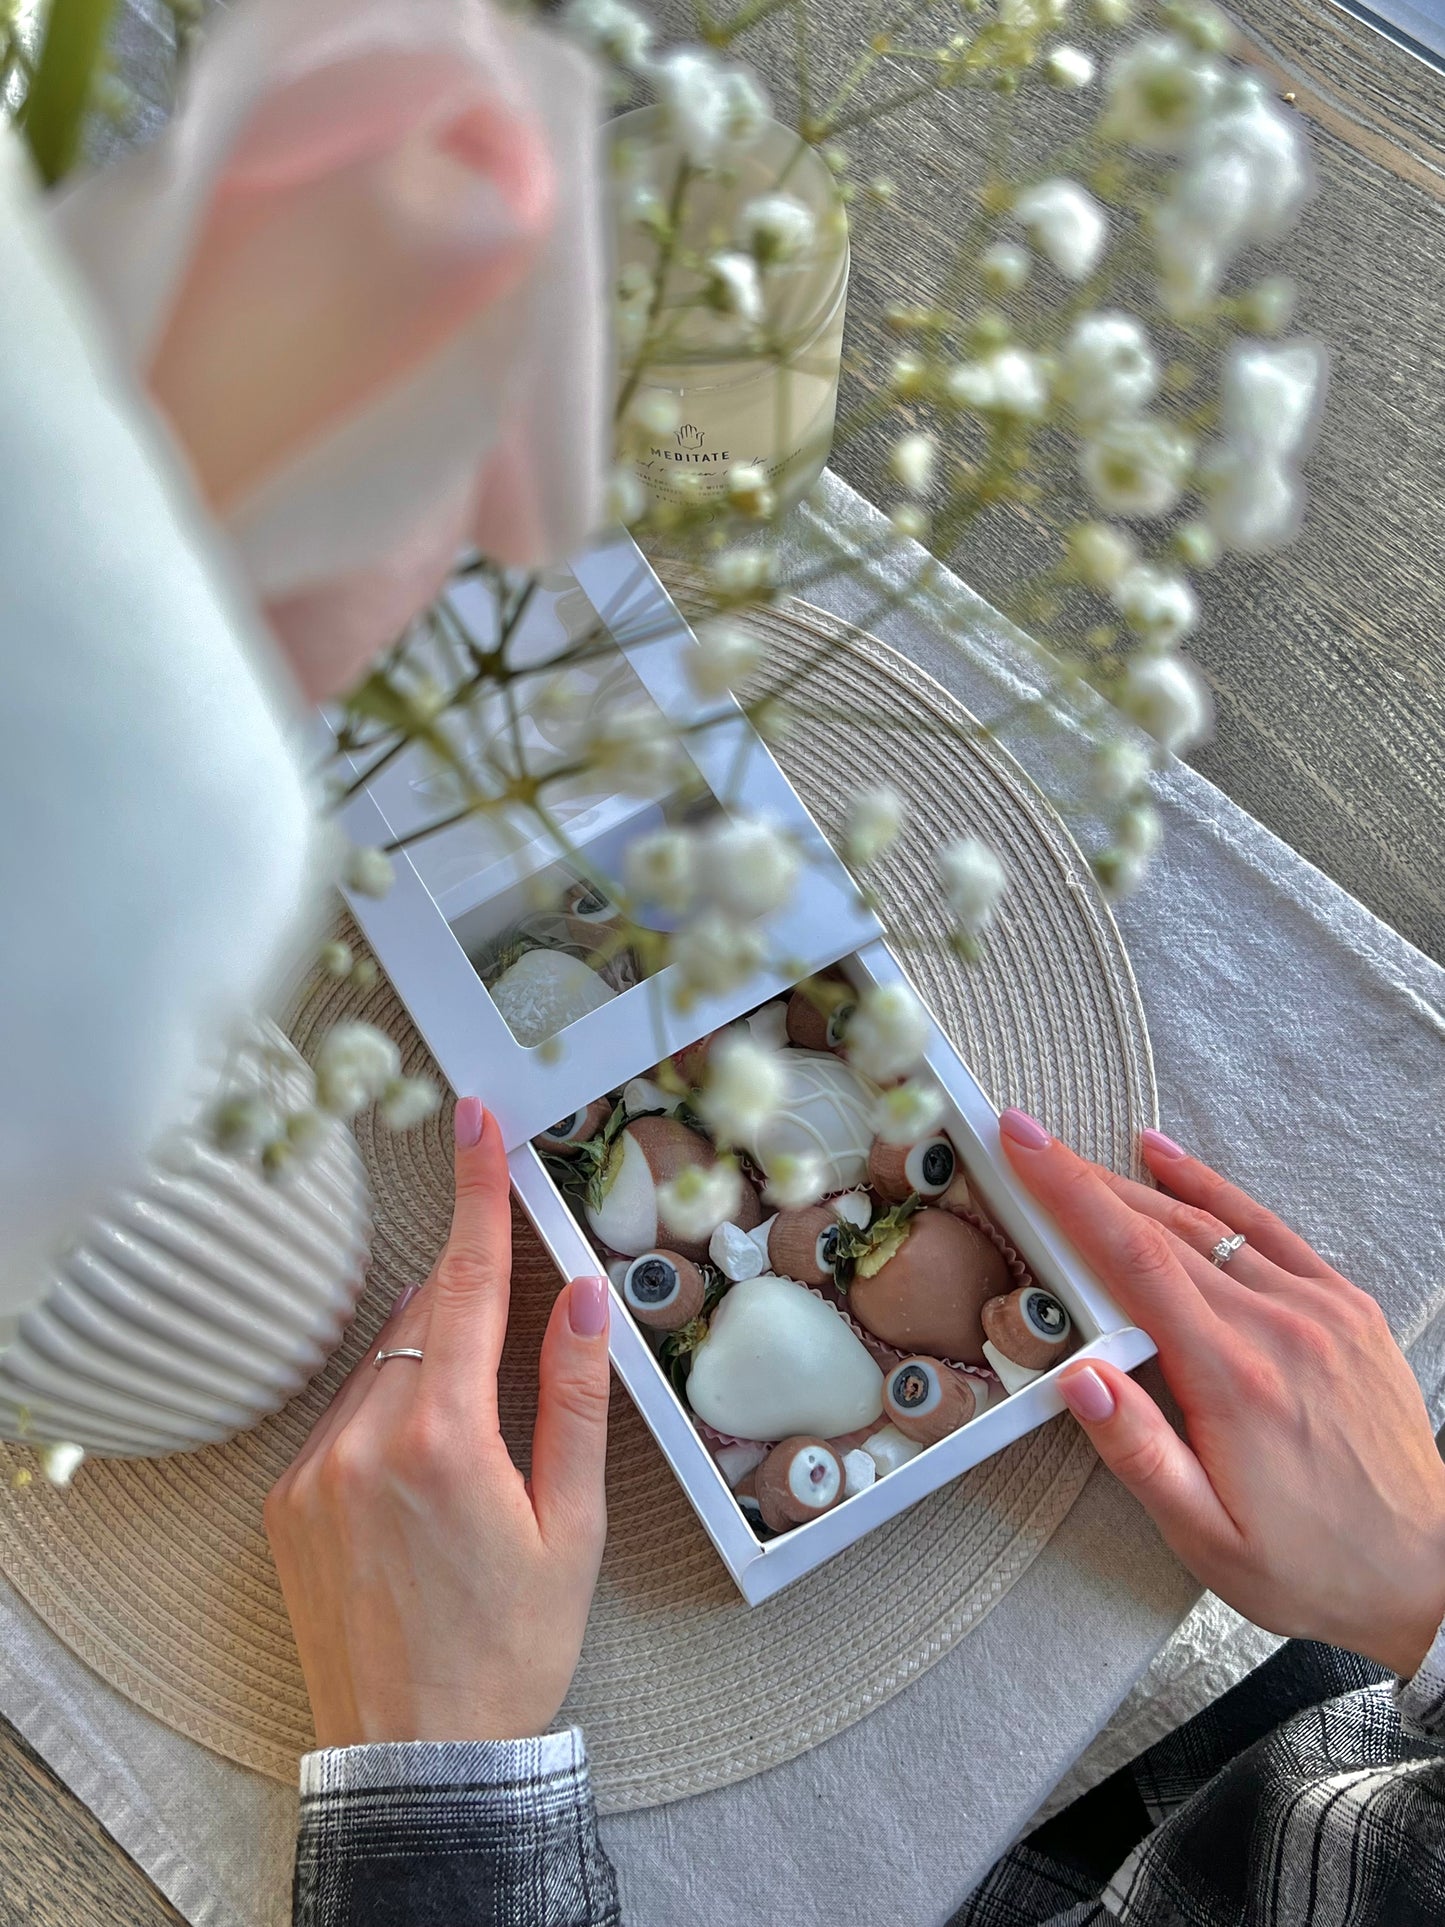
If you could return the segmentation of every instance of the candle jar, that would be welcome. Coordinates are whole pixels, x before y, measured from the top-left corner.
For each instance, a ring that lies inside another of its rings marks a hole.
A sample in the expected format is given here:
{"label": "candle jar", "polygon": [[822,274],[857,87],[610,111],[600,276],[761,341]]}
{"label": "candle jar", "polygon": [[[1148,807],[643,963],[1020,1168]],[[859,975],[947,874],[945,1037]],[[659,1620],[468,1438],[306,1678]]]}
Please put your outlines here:
{"label": "candle jar", "polygon": [[[849,260],[847,220],[834,178],[820,155],[791,129],[772,121],[744,150],[704,173],[688,169],[658,110],[644,107],[614,122],[618,177],[618,270],[624,306],[622,400],[626,452],[649,495],[661,502],[726,496],[732,469],[756,466],[784,507],[801,496],[820,474],[832,449]],[[812,218],[812,238],[798,253],[758,264],[763,315],[720,311],[708,263],[718,255],[747,253],[743,211],[756,199],[777,193],[801,204]],[[645,209],[680,210],[675,229],[649,226]]]}

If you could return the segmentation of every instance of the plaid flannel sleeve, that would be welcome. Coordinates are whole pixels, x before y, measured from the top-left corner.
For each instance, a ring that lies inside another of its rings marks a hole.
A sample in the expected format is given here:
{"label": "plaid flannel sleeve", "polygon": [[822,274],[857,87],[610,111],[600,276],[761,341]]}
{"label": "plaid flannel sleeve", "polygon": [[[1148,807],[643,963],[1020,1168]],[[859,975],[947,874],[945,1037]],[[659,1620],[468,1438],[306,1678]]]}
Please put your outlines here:
{"label": "plaid flannel sleeve", "polygon": [[614,1871],[600,1845],[582,1736],[576,1729],[533,1740],[479,1743],[386,1743],[317,1751],[301,1761],[301,1807],[294,1894],[294,1927],[523,1927],[618,1927],[620,1917]]}
{"label": "plaid flannel sleeve", "polygon": [[1402,1726],[1408,1735],[1445,1743],[1445,1624],[1441,1625],[1429,1650],[1414,1676],[1398,1688],[1399,1708]]}

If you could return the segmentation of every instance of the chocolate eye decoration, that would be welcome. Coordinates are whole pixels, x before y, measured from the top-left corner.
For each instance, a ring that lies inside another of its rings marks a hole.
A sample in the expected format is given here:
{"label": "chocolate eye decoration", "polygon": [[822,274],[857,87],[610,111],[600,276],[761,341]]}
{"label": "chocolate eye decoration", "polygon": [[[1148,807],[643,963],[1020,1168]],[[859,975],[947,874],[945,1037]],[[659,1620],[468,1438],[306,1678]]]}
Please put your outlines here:
{"label": "chocolate eye decoration", "polygon": [[1008,1391],[1013,1393],[1063,1360],[1075,1347],[1077,1339],[1069,1312],[1057,1298],[1037,1285],[1028,1284],[984,1304],[981,1316],[985,1334],[984,1355]]}
{"label": "chocolate eye decoration", "polygon": [[1021,1295],[1020,1310],[1026,1324],[1039,1339],[1050,1344],[1061,1344],[1072,1331],[1072,1322],[1066,1309],[1056,1298],[1037,1287],[1025,1289]]}
{"label": "chocolate eye decoration", "polygon": [[817,1238],[815,1249],[818,1269],[833,1277],[837,1269],[840,1237],[838,1224],[835,1222],[827,1227]]}
{"label": "chocolate eye decoration", "polygon": [[537,1136],[534,1143],[545,1152],[565,1156],[574,1154],[581,1145],[591,1139],[601,1130],[609,1115],[610,1107],[606,1099],[597,1099],[588,1105],[558,1120]]}
{"label": "chocolate eye decoration", "polygon": [[972,1382],[935,1359],[917,1356],[905,1360],[891,1371],[885,1383],[883,1400],[886,1416],[903,1435],[921,1444],[933,1444],[969,1421],[982,1406]]}
{"label": "chocolate eye decoration", "polygon": [[798,1435],[777,1445],[756,1472],[756,1493],[763,1522],[774,1531],[783,1532],[828,1511],[843,1498],[845,1475],[839,1454],[822,1439]]}
{"label": "chocolate eye decoration", "polygon": [[616,907],[602,890],[591,883],[582,882],[577,884],[569,891],[567,901],[567,912],[570,917],[581,921],[606,923],[617,915]]}
{"label": "chocolate eye decoration", "polygon": [[899,1203],[915,1193],[926,1199],[937,1198],[947,1191],[958,1170],[958,1155],[947,1135],[937,1133],[908,1145],[897,1145],[880,1138],[875,1141],[870,1152],[869,1181],[888,1203]]}
{"label": "chocolate eye decoration", "polygon": [[767,1237],[768,1262],[776,1274],[806,1285],[823,1285],[834,1277],[837,1269],[840,1228],[837,1213],[822,1204],[782,1210],[769,1222]]}
{"label": "chocolate eye decoration", "polygon": [[856,999],[845,986],[832,982],[820,982],[812,990],[796,989],[789,1000],[786,1020],[788,1040],[802,1049],[836,1051],[843,1042],[847,1026],[856,1008]]}
{"label": "chocolate eye decoration", "polygon": [[688,1324],[702,1312],[706,1287],[697,1266],[675,1252],[655,1250],[634,1258],[623,1275],[620,1288],[625,1302],[639,1322],[656,1330],[674,1331]]}

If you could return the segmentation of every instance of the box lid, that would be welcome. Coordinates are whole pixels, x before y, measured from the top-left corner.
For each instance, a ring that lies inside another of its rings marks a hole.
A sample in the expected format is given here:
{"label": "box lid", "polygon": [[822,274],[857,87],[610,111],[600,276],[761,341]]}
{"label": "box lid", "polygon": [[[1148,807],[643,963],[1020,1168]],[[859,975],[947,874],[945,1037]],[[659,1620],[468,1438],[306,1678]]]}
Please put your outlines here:
{"label": "box lid", "polygon": [[[675,723],[695,731],[685,739],[688,753],[713,797],[787,826],[805,856],[793,899],[763,925],[770,965],[725,996],[697,997],[681,1011],[672,967],[613,997],[540,1044],[519,1043],[481,981],[473,956],[529,902],[528,894],[559,860],[557,837],[539,820],[509,811],[447,812],[448,777],[437,761],[414,748],[392,759],[349,801],[340,820],[354,842],[386,848],[449,812],[459,818],[449,829],[395,849],[396,882],[381,900],[348,893],[353,912],[455,1091],[480,1095],[497,1117],[510,1150],[705,1033],[874,938],[880,926],[759,736],[732,699],[699,701],[687,676],[692,634],[631,538],[619,531],[578,557],[567,572],[548,572],[514,630],[511,661],[544,670],[575,625],[583,596],[587,624],[600,617],[620,652],[604,673],[635,682]],[[605,875],[633,836],[664,819],[675,798],[639,793],[564,794],[558,814],[565,837]],[[525,680],[507,712],[493,718],[498,737],[456,746],[493,759],[549,722],[533,707]],[[493,587],[480,576],[453,593],[455,608],[485,638],[498,613]],[[361,775],[367,760],[358,754],[351,765]]]}

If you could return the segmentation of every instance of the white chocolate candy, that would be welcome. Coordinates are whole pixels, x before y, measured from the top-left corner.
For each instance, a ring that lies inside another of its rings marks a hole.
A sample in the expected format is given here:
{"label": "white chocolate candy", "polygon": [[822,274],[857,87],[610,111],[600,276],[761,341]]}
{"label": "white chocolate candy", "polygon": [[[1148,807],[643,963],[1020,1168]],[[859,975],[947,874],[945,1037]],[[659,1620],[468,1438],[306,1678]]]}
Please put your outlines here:
{"label": "white chocolate candy", "polygon": [[675,1114],[681,1103],[681,1097],[670,1095],[658,1084],[648,1078],[637,1077],[630,1080],[623,1089],[622,1100],[629,1117],[652,1113]]}
{"label": "white chocolate candy", "polygon": [[693,1353],[686,1398],[699,1419],[738,1439],[775,1440],[803,1434],[829,1438],[862,1429],[881,1416],[883,1373],[835,1309],[792,1280],[763,1276],[736,1283],[713,1313],[708,1334]]}
{"label": "white chocolate candy", "polygon": [[1006,1357],[991,1341],[986,1339],[982,1346],[984,1356],[1002,1383],[1007,1393],[1013,1394],[1043,1375],[1042,1371],[1021,1366]]}
{"label": "white chocolate candy", "polygon": [[715,1460],[729,1487],[734,1488],[767,1457],[769,1448],[766,1444],[749,1442],[718,1447],[714,1453]]}
{"label": "white chocolate candy", "polygon": [[752,1235],[731,1223],[725,1223],[715,1230],[709,1242],[708,1257],[729,1279],[735,1282],[759,1276],[767,1270],[766,1239],[768,1221]]}
{"label": "white chocolate candy", "polygon": [[744,1019],[743,1023],[754,1041],[768,1049],[781,1050],[787,1043],[787,1005],[778,999],[762,1006]]}
{"label": "white chocolate candy", "polygon": [[844,1497],[850,1498],[872,1486],[878,1478],[878,1465],[867,1451],[861,1448],[855,1448],[843,1456],[844,1481]]}
{"label": "white chocolate candy", "polygon": [[493,1001],[519,1043],[527,1047],[540,1045],[580,1018],[611,1000],[617,994],[587,963],[563,950],[537,949],[524,952],[489,988]]}
{"label": "white chocolate candy", "polygon": [[872,1460],[881,1478],[919,1454],[924,1448],[917,1442],[907,1438],[892,1424],[883,1427],[865,1441],[863,1449]]}
{"label": "white chocolate candy", "polygon": [[873,1140],[872,1113],[878,1096],[876,1087],[842,1059],[831,1054],[790,1048],[779,1054],[786,1084],[783,1100],[746,1148],[766,1174],[781,1160],[816,1159],[822,1169],[824,1193],[850,1190],[865,1183]]}
{"label": "white chocolate candy", "polygon": [[830,1200],[831,1207],[838,1217],[858,1229],[867,1229],[872,1220],[874,1207],[869,1192],[861,1190],[852,1190],[844,1193]]}

